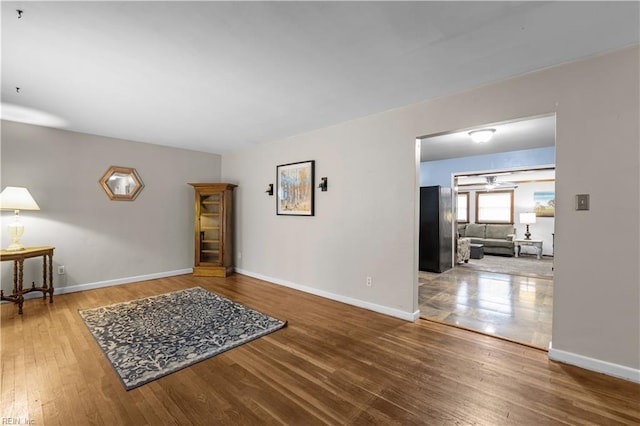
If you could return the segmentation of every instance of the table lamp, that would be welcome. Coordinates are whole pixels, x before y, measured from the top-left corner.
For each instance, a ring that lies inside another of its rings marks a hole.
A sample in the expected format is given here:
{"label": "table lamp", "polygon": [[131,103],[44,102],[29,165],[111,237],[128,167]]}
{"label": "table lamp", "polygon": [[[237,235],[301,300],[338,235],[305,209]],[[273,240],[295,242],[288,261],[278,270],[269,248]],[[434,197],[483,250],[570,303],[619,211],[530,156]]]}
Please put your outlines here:
{"label": "table lamp", "polygon": [[8,226],[9,234],[12,238],[12,242],[6,250],[17,251],[25,248],[20,242],[20,238],[24,232],[24,226],[19,220],[19,210],[41,210],[27,189],[23,187],[17,187],[7,186],[0,194],[0,209],[5,210],[14,210],[15,214],[15,221]]}
{"label": "table lamp", "polygon": [[530,213],[520,213],[519,218],[520,216],[520,223],[525,224],[526,224],[526,231],[524,235],[526,240],[530,240],[531,234],[529,231],[529,225],[531,224],[535,224],[536,222],[536,214],[532,212]]}

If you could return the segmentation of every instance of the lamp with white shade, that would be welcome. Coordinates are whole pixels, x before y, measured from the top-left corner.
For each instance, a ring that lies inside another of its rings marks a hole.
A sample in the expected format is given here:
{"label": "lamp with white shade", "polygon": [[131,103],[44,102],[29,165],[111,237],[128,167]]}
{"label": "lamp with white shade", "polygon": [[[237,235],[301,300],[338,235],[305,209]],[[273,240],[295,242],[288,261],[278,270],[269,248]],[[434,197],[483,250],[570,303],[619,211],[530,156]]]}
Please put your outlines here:
{"label": "lamp with white shade", "polygon": [[14,210],[15,216],[14,222],[8,226],[9,235],[11,236],[12,242],[6,250],[13,251],[17,251],[25,248],[20,242],[20,238],[24,232],[24,226],[19,219],[19,210],[41,210],[27,189],[23,187],[17,187],[7,186],[0,194],[0,209],[5,210]]}
{"label": "lamp with white shade", "polygon": [[520,219],[520,223],[522,224],[526,224],[526,231],[524,235],[526,240],[530,240],[531,234],[529,231],[529,225],[531,224],[535,224],[536,222],[536,214],[532,212],[527,212],[525,213],[520,213],[519,217]]}

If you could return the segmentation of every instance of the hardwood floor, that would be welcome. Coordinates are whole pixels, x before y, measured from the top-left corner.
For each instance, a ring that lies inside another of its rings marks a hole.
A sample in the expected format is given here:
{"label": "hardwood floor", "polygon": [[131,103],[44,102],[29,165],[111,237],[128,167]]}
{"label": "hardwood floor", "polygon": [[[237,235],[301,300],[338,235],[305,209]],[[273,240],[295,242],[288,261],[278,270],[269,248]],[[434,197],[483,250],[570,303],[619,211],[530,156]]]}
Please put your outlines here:
{"label": "hardwood floor", "polygon": [[[14,304],[1,305],[1,356],[0,423],[47,425],[138,425],[285,424],[289,425],[340,424],[468,424],[500,425],[581,424],[640,424],[640,385],[549,361],[546,352],[424,320],[411,323],[236,274],[226,279],[182,276],[56,296],[52,305],[39,299],[26,301],[22,317]],[[80,318],[76,310],[130,300],[198,285],[275,317],[289,321],[286,328],[127,392]]]}
{"label": "hardwood floor", "polygon": [[522,343],[546,350],[551,340],[553,304],[553,280],[542,277],[496,273],[457,266],[440,274],[419,271],[419,306],[422,317]]}

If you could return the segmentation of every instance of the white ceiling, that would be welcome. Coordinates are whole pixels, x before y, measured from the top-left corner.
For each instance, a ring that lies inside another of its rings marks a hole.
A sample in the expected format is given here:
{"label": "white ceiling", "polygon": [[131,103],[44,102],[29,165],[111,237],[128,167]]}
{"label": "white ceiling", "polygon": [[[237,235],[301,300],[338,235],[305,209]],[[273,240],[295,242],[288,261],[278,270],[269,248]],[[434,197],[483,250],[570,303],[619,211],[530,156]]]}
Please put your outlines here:
{"label": "white ceiling", "polygon": [[480,127],[478,129],[490,128],[496,130],[490,141],[483,143],[474,143],[468,134],[471,129],[421,139],[421,161],[433,161],[451,158],[471,156],[535,148],[555,146],[555,116],[546,116],[513,122],[493,124]]}
{"label": "white ceiling", "polygon": [[[40,123],[69,130],[209,152],[220,153],[278,139],[439,96],[457,92],[540,68],[639,43],[639,2],[187,2],[2,2],[2,118],[34,122],[26,112],[18,110],[12,117],[6,105],[31,108],[59,119]],[[16,8],[25,11],[18,20]]]}

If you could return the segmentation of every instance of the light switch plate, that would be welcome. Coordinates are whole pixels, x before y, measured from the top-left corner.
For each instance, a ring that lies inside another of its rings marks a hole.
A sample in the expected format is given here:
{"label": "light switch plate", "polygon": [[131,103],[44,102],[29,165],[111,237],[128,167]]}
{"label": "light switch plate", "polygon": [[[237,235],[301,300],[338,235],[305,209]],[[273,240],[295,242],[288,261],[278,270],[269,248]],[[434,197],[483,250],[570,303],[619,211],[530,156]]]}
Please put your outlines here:
{"label": "light switch plate", "polygon": [[589,194],[576,194],[576,204],[575,209],[579,211],[584,210],[589,210]]}

